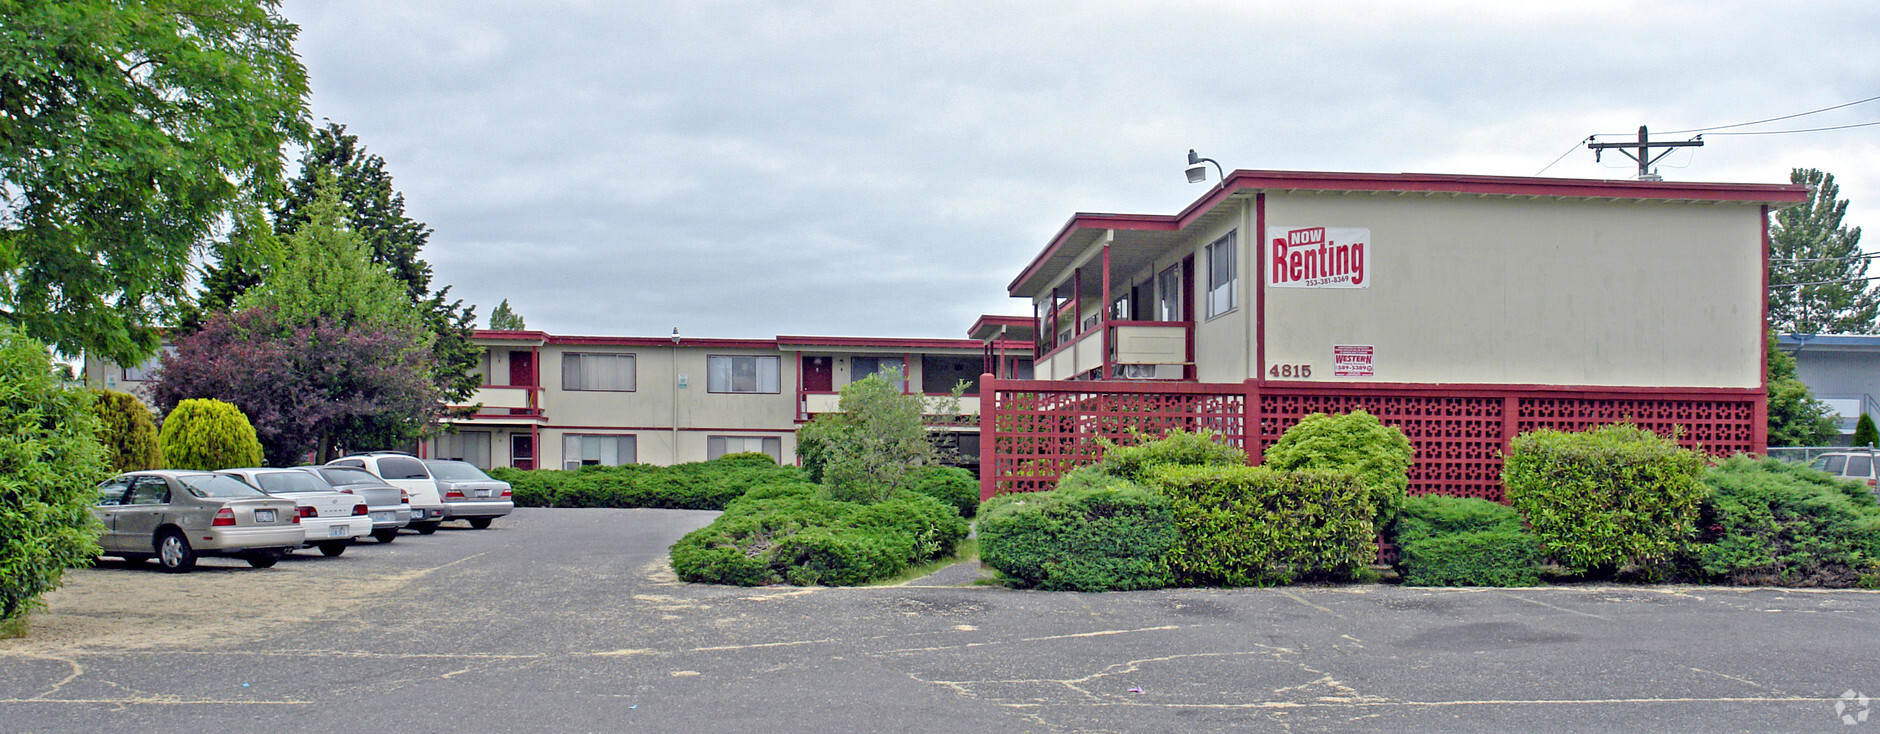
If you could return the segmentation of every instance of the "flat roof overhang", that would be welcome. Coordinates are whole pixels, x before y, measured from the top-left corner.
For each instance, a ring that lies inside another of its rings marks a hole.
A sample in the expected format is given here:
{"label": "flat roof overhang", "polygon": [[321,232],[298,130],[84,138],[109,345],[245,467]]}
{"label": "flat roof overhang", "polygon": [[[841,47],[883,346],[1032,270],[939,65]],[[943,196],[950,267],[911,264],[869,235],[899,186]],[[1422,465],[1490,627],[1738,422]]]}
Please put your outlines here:
{"label": "flat roof overhang", "polygon": [[1175,215],[1077,213],[1057,232],[1043,251],[1008,286],[1009,296],[1032,299],[1081,259],[1088,248],[1109,232],[1113,272],[1132,272],[1179,242],[1186,233],[1213,225],[1219,218],[1232,215],[1233,207],[1223,206],[1264,193],[1385,193],[1535,199],[1539,198],[1703,204],[1766,204],[1778,209],[1807,200],[1807,187],[1795,184],[1747,184],[1446,175],[1234,170],[1218,185]]}

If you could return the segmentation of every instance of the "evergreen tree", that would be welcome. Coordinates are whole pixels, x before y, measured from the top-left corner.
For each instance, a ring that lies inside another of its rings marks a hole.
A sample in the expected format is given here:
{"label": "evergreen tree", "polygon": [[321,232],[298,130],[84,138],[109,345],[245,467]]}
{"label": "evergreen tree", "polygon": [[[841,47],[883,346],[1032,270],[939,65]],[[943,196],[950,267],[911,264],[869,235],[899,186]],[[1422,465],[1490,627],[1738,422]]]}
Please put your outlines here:
{"label": "evergreen tree", "polygon": [[162,461],[157,440],[157,430],[151,411],[142,401],[131,395],[120,391],[96,389],[91,391],[94,398],[93,412],[99,420],[98,440],[105,450],[108,465],[112,471],[125,472],[162,468]]}
{"label": "evergreen tree", "polygon": [[1876,447],[1880,442],[1880,432],[1870,414],[1862,413],[1858,420],[1851,442],[1852,446]]}
{"label": "evergreen tree", "polygon": [[1767,340],[1767,406],[1768,428],[1767,446],[1826,446],[1839,432],[1830,406],[1814,398],[1809,388],[1798,379],[1795,358],[1777,347],[1777,335],[1769,334]]}
{"label": "evergreen tree", "polygon": [[523,317],[511,310],[508,302],[505,298],[491,313],[489,326],[490,330],[509,331],[522,331],[527,329]]}
{"label": "evergreen tree", "polygon": [[170,468],[214,471],[229,468],[259,466],[263,459],[262,447],[248,418],[234,405],[219,400],[198,398],[180,401],[164,420],[159,436],[162,455]]}
{"label": "evergreen tree", "polygon": [[[276,311],[276,318],[285,323],[298,324],[324,319],[347,325],[366,324],[419,328],[424,322],[391,272],[372,260],[364,239],[348,222],[332,174],[322,173],[311,203],[303,208],[309,220],[279,241],[278,246],[262,251],[257,259],[265,263],[265,277],[234,300],[238,309],[270,308]],[[414,348],[429,347],[428,340],[421,340]]]}
{"label": "evergreen tree", "polygon": [[1874,333],[1880,309],[1880,291],[1867,280],[1869,262],[1859,247],[1860,228],[1848,228],[1842,223],[1849,202],[1838,199],[1838,188],[1832,175],[1815,169],[1793,169],[1792,182],[1809,186],[1809,196],[1805,202],[1776,212],[1770,225],[1770,283],[1768,303],[1770,325],[1780,333],[1818,333],[1859,334]]}

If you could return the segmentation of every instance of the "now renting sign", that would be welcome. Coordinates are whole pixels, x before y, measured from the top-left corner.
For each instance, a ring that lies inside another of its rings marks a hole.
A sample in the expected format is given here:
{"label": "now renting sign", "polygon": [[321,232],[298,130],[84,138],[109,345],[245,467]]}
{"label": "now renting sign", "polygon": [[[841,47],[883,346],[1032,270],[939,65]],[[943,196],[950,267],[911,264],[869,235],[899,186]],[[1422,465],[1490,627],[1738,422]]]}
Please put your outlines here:
{"label": "now renting sign", "polygon": [[1369,288],[1371,280],[1371,236],[1369,228],[1269,226],[1267,233],[1268,251],[1267,286],[1297,288]]}

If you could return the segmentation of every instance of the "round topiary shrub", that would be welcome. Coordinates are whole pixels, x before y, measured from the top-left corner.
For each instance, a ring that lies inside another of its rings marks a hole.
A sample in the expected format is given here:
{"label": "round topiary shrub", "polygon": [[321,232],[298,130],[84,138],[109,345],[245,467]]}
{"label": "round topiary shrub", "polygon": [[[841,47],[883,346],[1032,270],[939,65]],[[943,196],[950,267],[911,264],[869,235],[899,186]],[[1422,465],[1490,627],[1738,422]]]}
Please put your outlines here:
{"label": "round topiary shrub", "polygon": [[1377,512],[1374,522],[1381,531],[1389,528],[1404,500],[1408,481],[1407,472],[1413,461],[1414,448],[1400,428],[1385,425],[1363,409],[1341,415],[1311,414],[1288,429],[1274,445],[1265,450],[1263,466],[1282,471],[1307,470],[1345,471],[1355,474],[1373,494]]}
{"label": "round topiary shrub", "polygon": [[156,427],[151,410],[140,400],[125,392],[109,390],[93,390],[93,411],[100,421],[98,439],[106,451],[107,463],[112,471],[125,472],[161,468],[162,462]]}
{"label": "round topiary shrub", "polygon": [[40,595],[58,587],[66,568],[82,567],[96,556],[99,529],[90,509],[96,497],[95,486],[108,475],[102,448],[97,441],[97,421],[90,409],[91,395],[85,391],[65,388],[56,376],[47,348],[8,326],[0,326],[0,627],[10,627],[37,603]]}
{"label": "round topiary shrub", "polygon": [[979,503],[979,484],[977,478],[969,471],[956,467],[922,467],[911,472],[911,487],[915,492],[931,497],[955,508],[962,518],[971,518],[975,516]]}
{"label": "round topiary shrub", "polygon": [[229,468],[259,466],[263,460],[263,450],[250,421],[236,406],[219,400],[198,398],[180,401],[165,419],[159,435],[162,454],[169,468],[211,471]]}

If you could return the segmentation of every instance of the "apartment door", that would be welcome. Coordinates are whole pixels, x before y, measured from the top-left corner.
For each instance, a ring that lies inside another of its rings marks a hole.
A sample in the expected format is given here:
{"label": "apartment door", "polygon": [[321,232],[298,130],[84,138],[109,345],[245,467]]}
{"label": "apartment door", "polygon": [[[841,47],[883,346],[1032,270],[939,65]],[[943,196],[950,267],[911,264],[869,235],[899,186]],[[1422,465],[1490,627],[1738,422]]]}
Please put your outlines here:
{"label": "apartment door", "polygon": [[537,386],[534,353],[527,351],[511,351],[509,355],[509,384],[515,386]]}
{"label": "apartment door", "polygon": [[534,469],[534,436],[527,434],[511,434],[511,465],[518,469]]}
{"label": "apartment door", "polygon": [[803,390],[811,392],[833,392],[833,377],[832,358],[828,356],[817,356],[803,355],[801,363]]}

